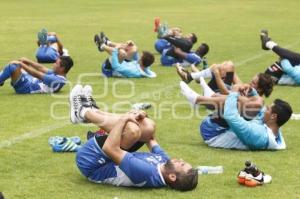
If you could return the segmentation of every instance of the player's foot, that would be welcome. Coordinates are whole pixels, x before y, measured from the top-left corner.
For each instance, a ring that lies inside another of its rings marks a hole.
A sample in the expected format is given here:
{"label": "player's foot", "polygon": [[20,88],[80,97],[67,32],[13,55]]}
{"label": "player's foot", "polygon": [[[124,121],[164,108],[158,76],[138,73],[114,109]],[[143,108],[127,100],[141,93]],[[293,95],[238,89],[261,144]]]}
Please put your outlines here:
{"label": "player's foot", "polygon": [[44,28],[40,31],[39,31],[37,35],[39,44],[42,45],[46,45],[47,43],[47,37],[48,33],[46,29]]}
{"label": "player's foot", "polygon": [[189,83],[193,80],[191,77],[189,72],[185,69],[178,63],[176,65],[176,69],[177,73],[180,77],[182,80],[183,81],[188,84]]}
{"label": "player's foot", "polygon": [[94,41],[99,51],[102,52],[104,51],[103,46],[103,44],[105,44],[103,40],[102,40],[98,34],[97,33],[94,37]]}
{"label": "player's foot", "polygon": [[259,185],[265,184],[267,183],[271,183],[272,177],[269,175],[265,174],[258,169],[255,165],[249,161],[246,161],[245,164],[246,167],[242,170],[239,173],[237,179],[238,177],[238,183],[243,184],[247,186],[252,187]]}
{"label": "player's foot", "polygon": [[107,42],[110,41],[108,37],[106,36],[104,32],[100,32],[99,36],[100,34],[100,38],[104,43],[105,44],[107,45]]}
{"label": "player's foot", "polygon": [[270,37],[269,39],[268,32],[267,30],[261,30],[260,35],[261,42],[262,48],[262,49],[267,50],[269,50],[269,48],[267,48],[266,43],[272,39]]}
{"label": "player's foot", "polygon": [[194,91],[183,81],[181,81],[180,84],[181,93],[185,96],[188,101],[194,106],[196,105],[196,101],[198,96],[200,95]]}
{"label": "player's foot", "polygon": [[80,117],[80,112],[82,108],[82,99],[81,95],[83,95],[82,91],[83,89],[81,85],[77,85],[71,90],[69,98],[70,108],[70,118],[72,123],[76,124],[84,121],[84,119]]}
{"label": "player's foot", "polygon": [[160,25],[160,18],[158,17],[157,16],[154,20],[154,32],[157,32]]}
{"label": "player's foot", "polygon": [[98,107],[95,100],[93,99],[92,94],[93,91],[91,86],[89,85],[87,85],[83,87],[83,93],[91,105],[93,107],[91,108],[98,109],[100,108]]}

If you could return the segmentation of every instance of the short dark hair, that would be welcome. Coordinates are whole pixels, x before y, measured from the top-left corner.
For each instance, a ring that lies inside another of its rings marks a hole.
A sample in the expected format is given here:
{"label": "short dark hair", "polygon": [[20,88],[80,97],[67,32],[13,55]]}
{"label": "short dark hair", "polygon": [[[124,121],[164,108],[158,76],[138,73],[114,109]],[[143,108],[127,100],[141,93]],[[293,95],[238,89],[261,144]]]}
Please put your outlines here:
{"label": "short dark hair", "polygon": [[209,52],[209,46],[205,43],[203,43],[197,48],[198,49],[194,52],[202,58]]}
{"label": "short dark hair", "polygon": [[73,65],[73,61],[71,57],[69,56],[60,56],[60,60],[61,60],[60,66],[64,67],[64,71],[66,75],[70,69],[71,69]]}
{"label": "short dark hair", "polygon": [[155,59],[154,55],[150,52],[146,51],[142,51],[142,53],[141,62],[144,67],[148,67],[153,64]]}
{"label": "short dark hair", "polygon": [[197,37],[195,33],[191,33],[192,35],[191,40],[193,44],[197,42]]}
{"label": "short dark hair", "polygon": [[263,73],[259,73],[258,76],[258,84],[257,89],[260,95],[265,95],[263,96],[269,97],[273,90],[274,82],[271,76],[271,75]]}
{"label": "short dark hair", "polygon": [[280,99],[275,99],[273,103],[275,104],[272,107],[271,112],[277,114],[277,120],[276,122],[279,127],[286,123],[290,118],[293,112],[291,107],[289,103],[284,101]]}
{"label": "short dark hair", "polygon": [[198,183],[198,173],[197,169],[193,169],[193,168],[186,173],[181,173],[175,172],[176,176],[176,178],[175,182],[169,183],[169,186],[174,189],[176,190],[183,191],[188,191],[192,190],[196,188]]}

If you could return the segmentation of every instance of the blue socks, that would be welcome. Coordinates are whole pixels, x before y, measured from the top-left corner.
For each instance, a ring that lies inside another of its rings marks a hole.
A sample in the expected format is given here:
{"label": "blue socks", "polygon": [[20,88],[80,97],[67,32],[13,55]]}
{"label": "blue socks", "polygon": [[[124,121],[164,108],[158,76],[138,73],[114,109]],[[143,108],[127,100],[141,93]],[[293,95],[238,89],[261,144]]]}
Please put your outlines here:
{"label": "blue socks", "polygon": [[3,71],[0,72],[0,84],[2,84],[6,81],[5,80],[9,79],[14,71],[19,67],[21,66],[18,64],[10,64],[6,66],[3,70]]}

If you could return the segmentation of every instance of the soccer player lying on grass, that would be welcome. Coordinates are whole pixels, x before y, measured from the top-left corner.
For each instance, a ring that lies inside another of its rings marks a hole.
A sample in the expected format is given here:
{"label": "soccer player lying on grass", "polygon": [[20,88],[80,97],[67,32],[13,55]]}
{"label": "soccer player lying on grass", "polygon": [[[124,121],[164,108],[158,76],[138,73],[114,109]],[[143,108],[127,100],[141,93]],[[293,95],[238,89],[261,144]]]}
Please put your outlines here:
{"label": "soccer player lying on grass", "polygon": [[209,49],[207,44],[203,43],[198,47],[196,51],[191,51],[193,45],[197,40],[196,34],[192,33],[185,35],[183,35],[180,28],[168,28],[164,25],[161,25],[160,22],[155,21],[157,28],[158,35],[159,39],[155,42],[155,48],[161,55],[161,64],[164,66],[172,66],[177,63],[181,63],[187,65],[193,64],[197,65],[201,63],[204,57],[208,53]]}
{"label": "soccer player lying on grass", "polygon": [[73,60],[68,56],[60,56],[53,65],[52,70],[40,64],[30,60],[26,58],[22,58],[17,61],[13,61],[8,64],[0,73],[0,86],[4,86],[3,85],[6,79],[11,79],[11,86],[15,89],[16,93],[22,94],[43,93],[51,93],[58,92],[65,84],[67,80],[66,77],[67,74],[73,65]]}
{"label": "soccer player lying on grass", "polygon": [[[220,64],[214,64],[210,67],[199,72],[198,69],[192,65],[192,70],[195,71],[190,73],[186,70],[179,64],[176,65],[177,72],[181,79],[188,84],[193,80],[199,83],[203,89],[206,96],[210,96],[216,93],[224,94],[225,95],[229,94],[232,85],[237,84],[241,84],[242,82],[236,73],[234,65],[232,61],[226,61]],[[264,96],[268,97],[272,93],[273,89],[273,81],[270,75],[261,73],[255,75],[249,84],[260,96]],[[211,78],[210,82],[207,85],[203,78]]]}
{"label": "soccer player lying on grass", "polygon": [[46,29],[42,29],[38,34],[38,42],[37,40],[38,49],[36,53],[36,57],[38,62],[41,63],[54,63],[61,56],[69,56],[67,49],[64,48],[63,45],[58,36],[55,32],[47,32],[47,30]]}
{"label": "soccer player lying on grass", "polygon": [[271,39],[268,35],[268,31],[266,30],[262,30],[260,36],[262,45],[262,49],[267,50],[271,50],[279,56],[279,61],[277,61],[269,67],[268,68],[265,72],[266,74],[270,74],[276,83],[276,84],[283,85],[300,85],[300,54],[281,47],[278,44],[271,40]]}
{"label": "soccer player lying on grass", "polygon": [[[179,63],[184,66],[192,65],[190,64],[199,65],[202,61],[203,63],[204,56],[208,53],[209,49],[208,45],[204,43],[203,43],[194,51],[184,52],[181,48],[173,46],[169,48],[167,44],[165,47],[161,46],[161,48],[163,48],[161,55],[160,61],[163,66],[172,66],[176,64],[177,63]],[[172,49],[172,53],[174,53],[174,55],[169,55],[168,53],[170,49]],[[160,42],[164,43],[164,41],[162,40],[158,40],[155,45]],[[158,45],[162,45],[164,44],[160,44]]]}
{"label": "soccer player lying on grass", "polygon": [[[71,119],[72,123],[90,122],[110,133],[104,141],[100,136],[96,136],[88,140],[77,153],[76,160],[77,165],[82,174],[92,182],[110,184],[118,186],[150,187],[155,188],[169,186],[174,189],[182,191],[186,191],[194,189],[197,185],[198,181],[198,175],[197,170],[193,169],[191,165],[182,160],[170,159],[153,137],[155,128],[152,120],[148,119],[144,111],[133,111],[125,114],[119,115],[103,112],[97,109],[90,92],[84,87],[77,85],[72,90],[70,94]],[[146,142],[150,152],[127,152],[126,150],[133,146],[138,141],[142,141]]]}
{"label": "soccer player lying on grass", "polygon": [[98,48],[100,52],[106,51],[112,57],[106,60],[102,65],[102,73],[107,77],[117,77],[138,78],[145,77],[152,78],[156,77],[156,74],[150,70],[150,66],[154,63],[154,55],[147,51],[143,51],[140,58],[138,55],[137,47],[132,41],[128,41],[125,43],[116,43],[111,41],[105,36],[103,32],[94,36],[94,41]]}
{"label": "soccer player lying on grass", "polygon": [[[256,149],[264,150],[268,149],[273,150],[278,150],[285,149],[286,147],[280,128],[285,123],[288,121],[292,113],[292,109],[288,103],[279,99],[276,99],[273,104],[268,106],[260,111],[259,112],[256,117],[249,120],[246,119],[248,112],[253,113],[253,111],[258,111],[259,109],[253,109],[252,105],[247,104],[248,102],[244,103],[242,94],[248,93],[249,87],[242,85],[235,85],[230,93],[226,98],[224,106],[224,112],[223,117],[225,120],[228,127],[220,124],[214,121],[214,116],[211,115],[204,119],[200,127],[201,134],[204,140],[209,146],[214,147],[229,148],[247,150],[258,150]],[[184,94],[188,98],[190,102],[195,102],[198,97],[198,104],[217,104],[217,108],[221,107],[224,101],[223,97],[206,97],[200,96],[188,87],[186,83],[181,82],[181,88]],[[237,107],[241,107],[240,112]]]}

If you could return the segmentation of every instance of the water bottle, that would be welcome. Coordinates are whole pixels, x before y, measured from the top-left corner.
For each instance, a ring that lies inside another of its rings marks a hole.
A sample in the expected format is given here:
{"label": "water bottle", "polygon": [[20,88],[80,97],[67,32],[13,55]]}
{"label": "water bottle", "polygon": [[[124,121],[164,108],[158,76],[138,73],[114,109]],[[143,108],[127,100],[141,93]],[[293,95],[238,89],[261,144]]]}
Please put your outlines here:
{"label": "water bottle", "polygon": [[199,166],[197,167],[198,171],[198,174],[219,174],[223,173],[223,166]]}

